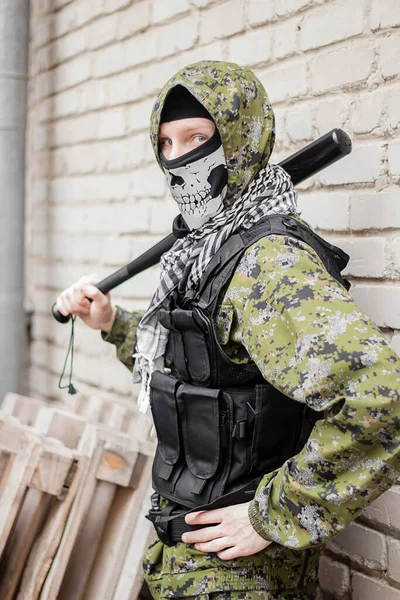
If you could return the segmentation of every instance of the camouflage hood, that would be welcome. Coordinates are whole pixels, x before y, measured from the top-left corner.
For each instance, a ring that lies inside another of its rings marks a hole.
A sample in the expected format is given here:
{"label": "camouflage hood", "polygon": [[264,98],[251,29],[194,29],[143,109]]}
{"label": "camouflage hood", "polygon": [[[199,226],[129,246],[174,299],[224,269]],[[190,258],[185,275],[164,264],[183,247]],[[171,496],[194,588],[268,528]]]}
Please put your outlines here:
{"label": "camouflage hood", "polygon": [[202,61],[186,67],[173,76],[160,91],[152,111],[150,135],[154,153],[159,164],[158,136],[162,109],[169,92],[177,85],[183,86],[206,108],[213,118],[221,137],[228,168],[228,187],[225,204],[230,205],[244,192],[248,185],[267,163],[273,148],[275,136],[273,111],[264,87],[253,72],[236,64],[216,61]]}

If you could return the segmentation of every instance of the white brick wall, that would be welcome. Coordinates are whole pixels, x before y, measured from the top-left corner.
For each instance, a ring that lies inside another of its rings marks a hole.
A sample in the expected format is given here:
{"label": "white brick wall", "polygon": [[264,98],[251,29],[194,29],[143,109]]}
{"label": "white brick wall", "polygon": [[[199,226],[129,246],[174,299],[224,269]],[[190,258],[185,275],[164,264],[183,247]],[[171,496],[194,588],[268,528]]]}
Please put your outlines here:
{"label": "white brick wall", "polygon": [[[148,137],[148,120],[154,98],[161,85],[183,65],[202,59],[232,60],[252,67],[264,84],[276,110],[277,122],[276,162],[335,127],[342,127],[352,136],[354,149],[351,155],[300,186],[300,206],[305,219],[352,255],[347,271],[356,301],[385,331],[394,349],[400,353],[400,75],[400,2],[396,0],[169,0],[75,0],[31,1],[31,35],[27,170],[27,296],[35,309],[29,378],[32,394],[49,399],[64,397],[56,388],[69,338],[69,328],[54,322],[49,310],[58,292],[83,274],[97,272],[102,278],[142,252],[168,233],[177,208],[168,198],[163,177],[155,163]],[[360,518],[331,544],[321,563],[321,585],[328,600],[400,600],[400,486],[395,486],[366,510]],[[126,403],[132,403],[131,374],[114,359],[114,349],[101,341],[98,334],[77,323],[75,370],[78,389]],[[147,305],[158,278],[157,266],[112,292],[114,300],[133,310]]]}

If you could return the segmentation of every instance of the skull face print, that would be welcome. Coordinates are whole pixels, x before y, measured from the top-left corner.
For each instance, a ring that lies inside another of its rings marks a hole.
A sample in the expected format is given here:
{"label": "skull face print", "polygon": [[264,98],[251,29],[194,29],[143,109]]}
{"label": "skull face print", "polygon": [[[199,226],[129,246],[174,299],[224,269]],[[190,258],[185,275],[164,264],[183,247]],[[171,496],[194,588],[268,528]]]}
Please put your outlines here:
{"label": "skull face print", "polygon": [[168,186],[174,199],[177,203],[180,211],[189,228],[194,229],[201,227],[206,221],[220,212],[223,207],[223,201],[227,187],[227,173],[226,162],[223,148],[218,136],[218,147],[216,148],[215,139],[211,145],[207,143],[182,157],[170,161],[162,159],[163,166]]}

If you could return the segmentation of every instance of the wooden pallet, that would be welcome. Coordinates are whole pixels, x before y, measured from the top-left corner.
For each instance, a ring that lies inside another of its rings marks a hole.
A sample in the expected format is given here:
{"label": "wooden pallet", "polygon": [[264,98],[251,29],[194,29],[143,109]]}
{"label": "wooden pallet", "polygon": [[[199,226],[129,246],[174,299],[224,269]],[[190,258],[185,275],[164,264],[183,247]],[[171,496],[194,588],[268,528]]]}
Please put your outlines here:
{"label": "wooden pallet", "polygon": [[[0,414],[0,600],[32,600],[37,599],[84,600],[133,600],[138,597],[143,580],[141,569],[141,556],[147,542],[153,535],[151,524],[144,517],[148,509],[151,481],[151,466],[155,440],[149,436],[151,424],[146,416],[139,425],[134,413],[120,406],[116,409],[111,404],[92,397],[78,396],[73,407],[79,415],[15,394],[7,394]],[[132,431],[141,431],[141,439]]]}

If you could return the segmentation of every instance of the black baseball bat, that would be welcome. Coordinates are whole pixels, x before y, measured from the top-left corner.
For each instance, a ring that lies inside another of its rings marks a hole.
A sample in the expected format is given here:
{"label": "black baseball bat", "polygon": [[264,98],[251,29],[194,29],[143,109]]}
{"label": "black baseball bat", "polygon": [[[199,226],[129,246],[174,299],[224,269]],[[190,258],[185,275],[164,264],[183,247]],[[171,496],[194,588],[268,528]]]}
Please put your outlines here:
{"label": "black baseball bat", "polygon": [[[350,138],[343,130],[336,128],[329,132],[281,162],[280,165],[290,176],[294,185],[317,173],[350,153],[352,146]],[[127,265],[121,268],[98,283],[96,287],[105,294],[139,273],[158,263],[163,253],[169,250],[177,239],[174,234],[170,234]],[[52,309],[53,316],[61,323],[67,323],[71,315],[65,316],[58,311],[54,302]]]}

